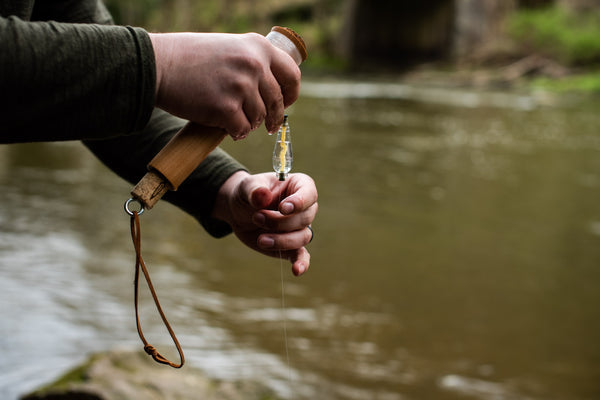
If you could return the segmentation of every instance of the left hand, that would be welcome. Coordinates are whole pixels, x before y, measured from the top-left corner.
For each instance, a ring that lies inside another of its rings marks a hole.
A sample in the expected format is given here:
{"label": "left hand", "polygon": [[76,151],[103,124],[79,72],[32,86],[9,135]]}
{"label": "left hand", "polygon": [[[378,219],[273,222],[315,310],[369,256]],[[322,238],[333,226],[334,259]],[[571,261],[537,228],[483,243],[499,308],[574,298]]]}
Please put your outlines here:
{"label": "left hand", "polygon": [[268,132],[275,132],[284,118],[284,109],[295,101],[299,95],[301,71],[292,58],[282,50],[272,45],[266,37],[255,33],[239,34],[183,32],[173,33],[149,34],[155,54],[156,76],[156,105],[169,113],[198,124],[222,129],[235,139],[243,138],[252,130],[256,129],[264,120]]}
{"label": "left hand", "polygon": [[279,181],[275,173],[266,173],[251,175],[243,170],[232,175],[220,188],[212,216],[228,223],[238,238],[249,247],[261,253],[274,257],[282,257],[292,262],[292,271],[297,277],[307,271],[310,263],[310,255],[306,247],[312,238],[312,231],[308,227],[313,221],[318,209],[316,186],[312,178],[304,174],[290,174],[286,181]]}

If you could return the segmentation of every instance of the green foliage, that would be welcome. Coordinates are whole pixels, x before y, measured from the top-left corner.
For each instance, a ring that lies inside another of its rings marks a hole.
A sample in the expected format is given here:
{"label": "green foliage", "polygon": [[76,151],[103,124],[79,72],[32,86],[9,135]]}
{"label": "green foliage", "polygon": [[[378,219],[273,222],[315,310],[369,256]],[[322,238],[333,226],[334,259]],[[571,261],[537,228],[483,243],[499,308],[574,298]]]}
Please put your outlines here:
{"label": "green foliage", "polygon": [[560,61],[572,65],[579,65],[600,62],[600,11],[589,12],[584,14],[569,12],[558,7],[550,7],[545,9],[525,10],[516,12],[509,21],[509,33],[518,40],[531,46],[536,51],[554,57]]}
{"label": "green foliage", "polygon": [[74,368],[68,371],[57,379],[57,380],[35,391],[33,394],[43,394],[50,391],[68,389],[71,384],[76,383],[80,383],[84,382],[88,380],[88,376],[87,371],[92,362],[91,360],[83,365]]}
{"label": "green foliage", "polygon": [[539,87],[545,89],[558,92],[569,92],[573,91],[600,94],[600,72],[595,72],[586,74],[576,75],[559,79],[540,78],[533,81],[532,85],[535,87]]}
{"label": "green foliage", "polygon": [[116,23],[121,24],[141,25],[152,19],[160,4],[160,0],[105,0],[104,2],[112,15]]}
{"label": "green foliage", "polygon": [[342,27],[344,14],[343,9],[347,0],[297,0],[285,2],[278,0],[204,0],[200,2],[196,0],[104,0],[116,23],[143,27],[150,31],[203,31],[240,33],[253,31],[265,34],[275,25],[287,26],[301,33],[308,47],[309,57],[303,68],[321,71],[335,71],[344,70],[348,63],[335,55],[336,39]]}

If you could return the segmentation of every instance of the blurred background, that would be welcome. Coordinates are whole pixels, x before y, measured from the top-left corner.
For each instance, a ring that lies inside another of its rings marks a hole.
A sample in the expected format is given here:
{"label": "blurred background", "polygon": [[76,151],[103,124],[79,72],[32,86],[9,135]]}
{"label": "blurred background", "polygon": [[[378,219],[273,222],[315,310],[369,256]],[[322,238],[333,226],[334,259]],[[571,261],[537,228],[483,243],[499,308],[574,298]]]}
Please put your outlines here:
{"label": "blurred background", "polygon": [[[243,0],[110,0],[108,4],[118,23],[143,26],[152,31],[268,31],[273,24],[290,26],[303,36],[309,48],[300,98],[289,110],[296,171],[311,174],[319,189],[320,212],[314,224],[311,270],[303,277],[293,278],[287,264],[255,254],[230,237],[219,240],[208,237],[193,219],[165,202],[141,217],[144,253],[164,308],[182,344],[190,364],[219,379],[260,381],[287,399],[482,399],[540,399],[583,400],[600,398],[600,113],[600,1],[444,0],[416,2],[346,0]],[[138,349],[132,302],[133,251],[122,206],[132,189],[91,156],[78,142],[0,146],[0,349],[0,397],[11,400],[57,377],[95,352],[117,348]],[[273,139],[259,130],[242,142],[225,141],[223,146],[255,172],[270,171]],[[151,342],[170,344],[147,296],[142,310]],[[285,283],[285,313],[281,309],[281,268]],[[282,332],[286,320],[289,364]]]}
{"label": "blurred background", "polygon": [[509,71],[503,78],[514,79],[522,75],[534,73],[555,78],[567,75],[570,68],[597,66],[600,59],[600,3],[596,0],[433,0],[417,2],[395,1],[335,0],[107,0],[107,4],[117,22],[142,26],[151,31],[193,31],[256,32],[267,33],[273,25],[286,25],[301,33],[309,47],[310,56],[303,68],[305,72],[354,72],[367,70],[393,73],[432,63],[445,66],[478,67],[499,67],[524,58],[529,61]]}

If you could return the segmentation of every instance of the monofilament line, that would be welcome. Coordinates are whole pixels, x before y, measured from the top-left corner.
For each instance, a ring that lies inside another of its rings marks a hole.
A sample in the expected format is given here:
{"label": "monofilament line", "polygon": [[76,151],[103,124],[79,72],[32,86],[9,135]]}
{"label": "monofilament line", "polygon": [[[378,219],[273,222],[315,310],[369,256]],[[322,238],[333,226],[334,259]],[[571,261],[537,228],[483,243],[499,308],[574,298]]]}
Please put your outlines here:
{"label": "monofilament line", "polygon": [[283,331],[284,341],[286,360],[288,372],[288,382],[291,386],[292,379],[291,374],[291,366],[290,362],[288,341],[287,332],[287,321],[285,299],[284,271],[283,263],[283,259],[281,254],[281,250],[279,250],[280,267],[281,287],[281,303],[282,313]]}

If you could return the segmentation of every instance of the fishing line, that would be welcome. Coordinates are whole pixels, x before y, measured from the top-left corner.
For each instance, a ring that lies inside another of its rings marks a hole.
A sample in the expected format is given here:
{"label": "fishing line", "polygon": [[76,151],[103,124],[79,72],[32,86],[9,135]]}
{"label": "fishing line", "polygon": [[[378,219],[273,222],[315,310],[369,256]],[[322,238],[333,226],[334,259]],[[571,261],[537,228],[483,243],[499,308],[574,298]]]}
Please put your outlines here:
{"label": "fishing line", "polygon": [[[284,266],[283,259],[281,248],[280,250],[279,248],[278,253],[280,264],[280,271],[281,293],[281,310],[283,330],[284,345],[286,361],[287,369],[287,380],[291,391],[292,381],[291,363],[290,359],[288,341],[287,324],[287,312],[285,300]],[[284,192],[282,191],[279,196],[279,205],[283,198]],[[286,118],[287,121],[287,115]]]}
{"label": "fishing line", "polygon": [[288,340],[287,329],[287,316],[285,300],[284,270],[283,264],[283,260],[281,250],[279,250],[280,267],[281,289],[281,308],[282,312],[283,332],[284,342],[286,361],[288,372],[288,382],[291,386],[292,381],[291,366],[289,352]]}

